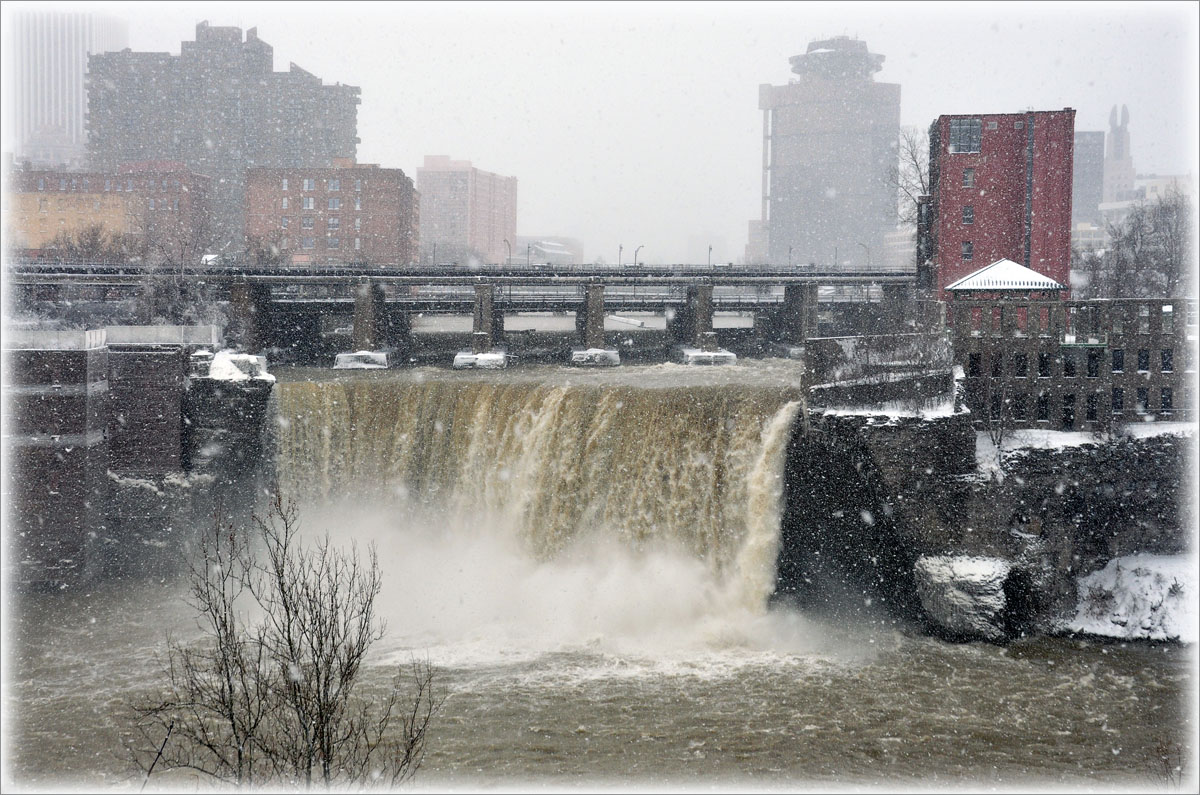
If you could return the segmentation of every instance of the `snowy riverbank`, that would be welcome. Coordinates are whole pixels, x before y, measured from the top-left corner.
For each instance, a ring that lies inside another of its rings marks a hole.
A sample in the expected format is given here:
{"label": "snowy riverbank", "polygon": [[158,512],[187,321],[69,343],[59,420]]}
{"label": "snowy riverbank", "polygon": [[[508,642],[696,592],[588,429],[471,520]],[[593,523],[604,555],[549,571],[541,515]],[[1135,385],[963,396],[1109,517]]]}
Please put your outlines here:
{"label": "snowy riverbank", "polygon": [[1121,639],[1176,640],[1187,643],[1196,643],[1199,634],[1200,612],[1197,608],[1198,560],[1195,555],[1156,555],[1143,554],[1114,558],[1102,569],[1081,578],[1079,582],[1079,601],[1075,616],[1063,622],[1062,630]]}

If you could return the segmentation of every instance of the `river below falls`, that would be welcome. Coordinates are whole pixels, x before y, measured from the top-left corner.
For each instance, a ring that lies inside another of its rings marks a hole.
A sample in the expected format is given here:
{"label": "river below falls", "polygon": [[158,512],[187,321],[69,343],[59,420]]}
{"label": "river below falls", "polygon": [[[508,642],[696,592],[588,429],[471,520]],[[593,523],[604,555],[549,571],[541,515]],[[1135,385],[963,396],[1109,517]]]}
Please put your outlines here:
{"label": "river below falls", "polygon": [[[459,639],[406,629],[395,610],[366,677],[369,684],[381,683],[414,654],[434,663],[437,688],[447,697],[429,736],[428,754],[415,783],[419,788],[549,786],[797,788],[834,786],[1164,788],[1168,783],[1154,752],[1160,741],[1179,742],[1191,766],[1194,649],[1175,645],[1115,644],[1056,638],[1029,639],[1006,646],[945,643],[884,620],[855,627],[823,622],[783,608],[749,621],[756,626],[708,625],[688,640],[655,643],[635,632],[599,627],[593,635],[537,643],[534,633],[504,627],[463,632]],[[169,630],[185,638],[196,632],[179,581],[106,585],[90,591],[24,595],[10,602],[5,701],[5,777],[22,788],[138,787],[122,749],[131,718],[127,703],[150,693],[162,677],[156,660]]]}

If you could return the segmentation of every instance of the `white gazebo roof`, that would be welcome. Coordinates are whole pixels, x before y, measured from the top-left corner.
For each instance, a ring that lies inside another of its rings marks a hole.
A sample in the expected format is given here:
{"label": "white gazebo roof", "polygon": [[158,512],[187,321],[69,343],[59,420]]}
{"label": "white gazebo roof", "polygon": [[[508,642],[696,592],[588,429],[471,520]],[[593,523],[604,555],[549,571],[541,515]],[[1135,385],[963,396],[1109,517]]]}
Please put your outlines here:
{"label": "white gazebo roof", "polygon": [[1066,290],[1065,286],[1044,275],[1020,264],[1007,259],[1001,259],[953,282],[944,289],[948,291],[993,291],[1016,290],[1024,291],[1055,290]]}

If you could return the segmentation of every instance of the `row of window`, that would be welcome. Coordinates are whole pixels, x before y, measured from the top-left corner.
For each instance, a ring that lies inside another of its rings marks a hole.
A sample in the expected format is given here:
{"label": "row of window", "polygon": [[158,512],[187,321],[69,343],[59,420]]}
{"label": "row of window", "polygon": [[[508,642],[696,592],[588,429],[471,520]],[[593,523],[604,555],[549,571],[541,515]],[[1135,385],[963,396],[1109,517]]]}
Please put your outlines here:
{"label": "row of window", "polygon": [[[1022,421],[1029,419],[1030,395],[1023,393],[1014,396],[1008,400],[1008,411],[1013,420]],[[1062,423],[1065,428],[1072,427],[1075,421],[1076,395],[1067,394],[1060,397]],[[1048,422],[1050,417],[1051,396],[1043,391],[1033,401],[1034,419],[1039,422]],[[1109,403],[1111,415],[1119,415],[1125,413],[1126,389],[1119,387],[1113,387]],[[1132,407],[1138,415],[1153,411],[1150,404],[1151,390],[1147,387],[1137,387],[1136,400]],[[1085,419],[1093,422],[1098,420],[1100,407],[1100,394],[1092,393],[1085,396]],[[1174,411],[1172,387],[1163,387],[1158,390],[1159,403],[1157,413],[1168,414]],[[990,418],[1000,418],[1003,406],[1002,394],[993,392],[989,407]]]}
{"label": "row of window", "polygon": [[[977,153],[981,151],[982,120],[978,118],[959,118],[950,120],[949,127],[950,138],[949,153]],[[987,123],[987,130],[992,131],[998,129],[998,121],[990,119]],[[1025,125],[1024,120],[1014,121],[1014,129],[1019,130],[1023,129]]]}
{"label": "row of window", "polygon": [[[315,229],[315,218],[311,216],[301,216],[301,229]],[[332,230],[340,228],[340,217],[334,216],[326,218],[326,228]],[[280,220],[280,229],[289,229],[291,221],[291,216],[283,216]],[[354,230],[361,230],[361,217],[355,217],[354,222]]]}
{"label": "row of window", "polygon": [[[340,191],[340,178],[331,178],[326,180],[326,190],[331,192],[336,191]],[[312,191],[316,190],[316,180],[312,178],[304,178],[302,181],[303,191]],[[289,191],[289,180],[286,178],[281,178],[281,191]],[[354,191],[362,191],[362,179],[354,179]]]}
{"label": "row of window", "polygon": [[[1014,353],[1011,357],[1011,374],[1016,377],[1028,377],[1029,362],[1027,353]],[[1086,358],[1086,377],[1098,378],[1101,368],[1102,352],[1098,350],[1088,350]],[[1067,351],[1059,355],[1063,377],[1076,377],[1077,373],[1075,353]],[[1048,378],[1052,376],[1051,370],[1054,357],[1048,352],[1039,352],[1037,356],[1038,378]],[[1125,349],[1112,349],[1111,354],[1111,373],[1123,373],[1125,369]],[[1174,356],[1172,348],[1165,348],[1160,350],[1160,373],[1173,373]],[[969,353],[968,358],[968,377],[979,377],[981,373],[982,353]],[[1137,352],[1137,372],[1150,372],[1151,350],[1140,348]],[[1003,376],[1003,359],[1001,355],[992,355],[991,360],[992,367],[991,376],[998,378]]]}
{"label": "row of window", "polygon": [[[1069,306],[1066,310],[1066,331],[1075,333],[1098,334],[1103,331],[1104,322],[1099,309],[1094,306]],[[1015,308],[1016,330],[1022,332],[1028,329],[1030,317],[1030,309],[1034,310],[1033,318],[1043,330],[1048,330],[1050,319],[1050,308],[1044,304],[1029,306],[1017,305],[1009,309],[1010,314]],[[981,331],[985,308],[991,312],[991,330],[994,335],[999,335],[1001,328],[1001,306],[993,305],[989,307],[970,306],[970,327],[973,332]],[[1139,334],[1151,334],[1151,305],[1139,304],[1133,326]],[[1174,330],[1174,306],[1164,303],[1161,307],[1159,328],[1163,334],[1171,334]],[[1124,313],[1113,309],[1108,320],[1108,329],[1114,334],[1126,334]]]}
{"label": "row of window", "polygon": [[[314,237],[309,236],[299,238],[300,248],[304,250],[311,250],[317,248],[317,239]],[[323,238],[324,242],[324,247],[328,249],[340,249],[341,245],[341,238],[331,236]],[[352,244],[354,250],[361,250],[361,238],[354,237]],[[282,249],[287,249],[290,242],[288,238],[283,238],[280,243]]]}
{"label": "row of window", "polygon": [[[342,201],[340,197],[332,197],[327,199],[326,204],[326,209],[331,210],[338,210],[342,209]],[[315,197],[301,197],[301,209],[306,210],[315,210]],[[356,196],[354,203],[354,211],[362,211],[362,200],[360,196]],[[290,209],[290,202],[288,197],[284,197],[281,201],[281,209],[285,210]]]}
{"label": "row of window", "polygon": [[[108,192],[133,192],[135,188],[135,179],[113,179],[109,178],[103,180],[103,191]],[[156,188],[161,192],[166,192],[170,189],[176,191],[181,190],[181,183],[179,179],[163,180],[147,180],[143,182],[141,187],[145,190],[152,191]],[[88,192],[91,184],[88,179],[79,180],[75,178],[59,178],[58,183],[58,190],[65,191],[70,190]],[[37,190],[42,191],[46,190],[46,178],[39,178],[37,182]]]}

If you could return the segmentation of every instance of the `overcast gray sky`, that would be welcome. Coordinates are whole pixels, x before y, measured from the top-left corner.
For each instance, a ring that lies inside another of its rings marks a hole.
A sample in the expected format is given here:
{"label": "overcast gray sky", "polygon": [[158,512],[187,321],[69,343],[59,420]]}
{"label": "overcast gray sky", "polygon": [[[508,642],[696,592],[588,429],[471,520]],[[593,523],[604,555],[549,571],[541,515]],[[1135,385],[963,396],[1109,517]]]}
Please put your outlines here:
{"label": "overcast gray sky", "polygon": [[444,154],[519,179],[518,235],[570,235],[582,239],[588,256],[614,262],[623,243],[627,260],[639,244],[644,262],[702,260],[711,241],[714,261],[736,261],[743,254],[747,221],[759,215],[762,115],[757,105],[759,83],[785,84],[790,76],[788,59],[813,39],[844,34],[858,37],[887,58],[876,79],[902,86],[902,124],[926,127],[938,114],[1076,108],[1076,129],[1105,130],[1112,105],[1128,105],[1133,157],[1139,173],[1197,173],[1199,41],[1197,3],[898,3],[331,3],[98,3],[90,6],[128,18],[133,49],[176,52],[200,21],[258,29],[259,36],[274,47],[277,71],[296,63],[326,81],[361,86],[359,160],[415,172],[426,154]]}

